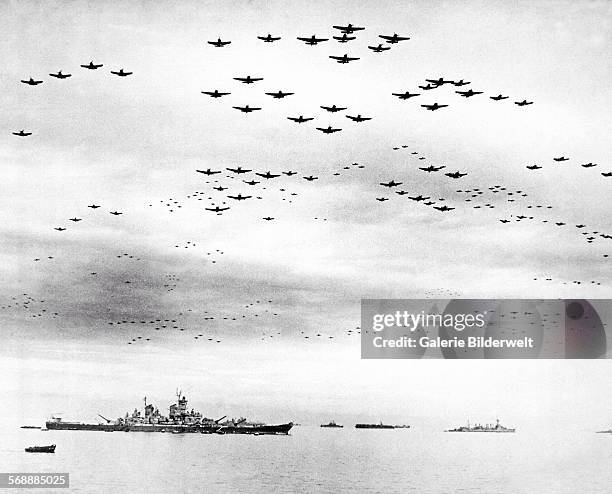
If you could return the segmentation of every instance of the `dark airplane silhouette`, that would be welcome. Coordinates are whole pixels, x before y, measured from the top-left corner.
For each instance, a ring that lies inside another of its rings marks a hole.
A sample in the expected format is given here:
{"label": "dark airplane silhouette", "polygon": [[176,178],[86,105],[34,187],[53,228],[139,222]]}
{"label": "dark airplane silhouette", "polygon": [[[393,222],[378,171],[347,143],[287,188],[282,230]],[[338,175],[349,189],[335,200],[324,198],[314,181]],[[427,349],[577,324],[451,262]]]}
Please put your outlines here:
{"label": "dark airplane silhouette", "polygon": [[482,94],[484,93],[482,92],[475,91],[470,88],[468,91],[455,91],[455,92],[463,97],[465,97],[467,98],[475,95]]}
{"label": "dark airplane silhouette", "polygon": [[498,220],[502,223],[509,223],[510,221],[511,220],[503,219]]}
{"label": "dark airplane silhouette", "polygon": [[57,74],[50,73],[49,76],[59,79],[65,79],[71,77],[71,74],[63,74],[61,70],[56,73]]}
{"label": "dark airplane silhouette", "polygon": [[411,196],[407,197],[412,200],[417,202],[422,201],[424,201],[431,198],[429,197],[425,197],[421,195],[413,197]]}
{"label": "dark airplane silhouette", "polygon": [[325,41],[326,41],[330,40],[326,38],[318,38],[314,35],[313,34],[310,38],[306,37],[297,37],[298,40],[303,41],[308,45],[312,45],[313,46]]}
{"label": "dark airplane silhouette", "polygon": [[268,92],[264,94],[271,96],[276,99],[281,99],[288,96],[292,95],[295,93],[287,92],[283,92],[279,90],[279,91],[275,93],[273,92]]}
{"label": "dark airplane silhouette", "polygon": [[390,188],[398,186],[403,184],[400,182],[396,182],[393,180],[390,181],[386,183],[382,183],[381,181],[380,185],[386,187]]}
{"label": "dark airplane silhouette", "polygon": [[219,37],[217,41],[207,41],[207,43],[216,47],[223,47],[230,44],[232,42],[230,41],[222,41]]}
{"label": "dark airplane silhouette", "polygon": [[214,187],[213,188],[213,189],[219,191],[223,191],[228,189],[228,187],[218,186]]}
{"label": "dark airplane silhouette", "polygon": [[269,171],[268,171],[264,173],[256,173],[257,176],[268,179],[276,178],[282,176],[279,174],[273,174]]}
{"label": "dark airplane silhouette", "polygon": [[313,181],[318,179],[318,177],[315,177],[311,175],[312,176],[307,176],[302,178],[306,180],[309,181]]}
{"label": "dark airplane silhouette", "polygon": [[252,180],[250,181],[242,181],[246,184],[251,185],[251,186],[256,185],[260,183],[259,181]]}
{"label": "dark airplane silhouette", "polygon": [[209,168],[205,170],[202,170],[196,169],[196,172],[201,173],[207,175],[212,175],[221,173],[221,171],[214,171]]}
{"label": "dark airplane silhouette", "polygon": [[568,161],[569,159],[569,158],[562,156],[558,158],[553,158],[553,160],[557,162]]}
{"label": "dark airplane silhouette", "polygon": [[114,215],[118,216],[116,215],[120,215],[124,214],[122,212],[112,211],[111,210],[110,214]]}
{"label": "dark airplane silhouette", "polygon": [[253,170],[248,170],[242,169],[239,165],[238,167],[234,169],[230,168],[226,168],[226,170],[230,171],[237,174],[242,174],[247,173],[252,171]]}
{"label": "dark airplane silhouette", "polygon": [[65,231],[66,229],[67,228],[59,227],[55,227],[54,229],[61,232],[61,231]]}
{"label": "dark airplane silhouette", "polygon": [[243,196],[239,193],[237,196],[233,196],[229,195],[227,197],[231,199],[238,200],[238,201],[245,200],[252,197],[253,196]]}
{"label": "dark airplane silhouette", "polygon": [[612,177],[612,172],[602,172],[601,175],[605,177]]}
{"label": "dark airplane silhouette", "polygon": [[348,109],[346,108],[337,107],[335,104],[330,107],[326,106],[321,106],[319,107],[331,113],[342,111]]}
{"label": "dark airplane silhouette", "polygon": [[94,64],[93,61],[90,61],[90,63],[85,65],[79,65],[83,68],[89,69],[91,70],[95,70],[99,68],[103,67],[103,64]]}
{"label": "dark airplane silhouette", "polygon": [[74,222],[78,222],[82,220],[83,219],[79,218],[73,217],[75,218],[70,218],[69,220]]}
{"label": "dark airplane silhouette", "polygon": [[359,114],[356,116],[346,115],[346,118],[348,118],[356,122],[362,122],[373,119],[371,118],[373,117],[363,117]]}
{"label": "dark airplane silhouette", "polygon": [[434,84],[437,86],[435,87],[441,86],[445,84],[454,84],[454,81],[449,80],[445,80],[441,77],[437,79],[424,79],[429,83]]}
{"label": "dark airplane silhouette", "polygon": [[338,62],[337,63],[343,64],[350,63],[348,62],[359,60],[359,57],[350,57],[346,54],[342,55],[344,56],[330,56],[328,57],[334,60]]}
{"label": "dark airplane silhouette", "polygon": [[285,175],[290,176],[295,175],[298,173],[294,171],[288,171],[286,172],[281,172]]}
{"label": "dark airplane silhouette", "polygon": [[357,38],[354,36],[349,36],[345,33],[341,36],[333,36],[333,39],[337,40],[340,43],[345,43],[352,40],[354,40]]}
{"label": "dark airplane silhouette", "polygon": [[208,211],[214,212],[216,213],[220,213],[229,209],[231,208],[229,207],[230,206],[222,208],[218,206],[213,207],[215,208],[204,208]]}
{"label": "dark airplane silhouette", "polygon": [[453,81],[452,84],[457,87],[466,86],[464,85],[469,85],[471,82],[464,81],[462,78],[460,81]]}
{"label": "dark airplane silhouette", "polygon": [[91,204],[93,205],[88,205],[87,207],[92,209],[96,209],[100,207],[99,205]]}
{"label": "dark airplane silhouette", "polygon": [[251,84],[255,82],[263,80],[263,78],[254,78],[249,75],[246,76],[248,77],[234,77],[233,79],[241,82],[247,84]]}
{"label": "dark airplane silhouette", "polygon": [[286,118],[290,120],[299,123],[303,123],[314,119],[314,117],[304,117],[301,115],[298,117],[288,117]]}
{"label": "dark airplane silhouette", "polygon": [[504,96],[500,94],[496,96],[491,96],[490,99],[497,101],[498,101],[510,98],[508,96]]}
{"label": "dark airplane silhouette", "polygon": [[238,110],[244,113],[249,113],[255,111],[260,110],[263,108],[253,107],[249,107],[248,103],[247,105],[243,107],[237,106],[233,106],[233,108]]}
{"label": "dark airplane silhouette", "polygon": [[533,165],[529,166],[530,165],[526,166],[526,168],[532,170],[541,169],[542,167],[537,165]]}
{"label": "dark airplane silhouette", "polygon": [[31,76],[29,80],[21,80],[22,83],[27,84],[33,86],[35,86],[43,83],[43,81],[41,79],[40,81],[36,80],[34,80]]}
{"label": "dark airplane silhouette", "polygon": [[428,166],[430,167],[421,167],[418,169],[428,172],[436,172],[446,167],[444,166],[436,167],[432,165]]}
{"label": "dark airplane silhouette", "polygon": [[395,44],[401,41],[409,40],[411,38],[407,37],[404,37],[400,36],[395,33],[391,36],[385,35],[379,35],[379,38],[383,39],[387,42],[391,44]]}
{"label": "dark airplane silhouette", "polygon": [[377,45],[379,46],[368,46],[369,49],[376,53],[380,53],[391,49],[391,47],[386,47],[381,44]]}
{"label": "dark airplane silhouette", "polygon": [[339,30],[344,33],[348,34],[352,34],[357,31],[365,30],[365,27],[360,27],[354,26],[350,23],[346,26],[335,26],[337,25],[331,26],[335,29]]}
{"label": "dark airplane silhouette", "polygon": [[456,179],[460,178],[467,175],[467,173],[462,173],[458,171],[450,173],[448,173],[444,174],[447,176]]}
{"label": "dark airplane silhouette", "polygon": [[525,100],[519,102],[515,102],[516,105],[519,106],[525,106],[533,104],[533,102],[529,102]]}
{"label": "dark airplane silhouette", "polygon": [[404,100],[420,95],[420,93],[411,93],[408,91],[404,92],[406,93],[392,93],[392,95],[397,96],[399,99]]}
{"label": "dark airplane silhouette", "polygon": [[389,199],[385,197],[377,197],[376,200],[381,202],[388,201]]}
{"label": "dark airplane silhouette", "polygon": [[401,196],[408,194],[410,192],[403,190],[399,190],[401,191],[396,191],[395,193]]}
{"label": "dark airplane silhouette", "polygon": [[220,92],[216,89],[213,91],[201,91],[202,94],[205,94],[210,96],[214,98],[218,98],[226,95],[230,95],[231,94],[230,92],[226,92],[224,93]]}
{"label": "dark airplane silhouette", "polygon": [[441,206],[434,206],[434,209],[444,212],[452,210],[456,209],[455,208],[449,207],[445,205]]}
{"label": "dark airplane silhouette", "polygon": [[324,128],[316,127],[316,129],[326,134],[330,134],[341,131],[343,129],[337,128],[333,128],[330,126],[327,127],[329,128]]}
{"label": "dark airplane silhouette", "polygon": [[18,132],[13,132],[12,134],[16,136],[24,137],[32,135],[32,133],[30,132],[25,132],[23,129]]}
{"label": "dark airplane silhouette", "polygon": [[268,33],[268,35],[264,37],[262,36],[257,36],[257,38],[265,42],[269,43],[280,40],[282,38],[280,37],[272,37],[271,34]]}
{"label": "dark airplane silhouette", "polygon": [[440,86],[429,84],[423,86],[419,85],[418,87],[421,89],[426,90],[430,90],[435,89]]}
{"label": "dark airplane silhouette", "polygon": [[597,166],[598,165],[591,162],[588,163],[580,165],[585,168],[588,168]]}
{"label": "dark airplane silhouette", "polygon": [[448,105],[441,105],[436,102],[436,103],[429,105],[425,104],[420,106],[423,107],[430,111],[434,111],[444,107],[448,107]]}
{"label": "dark airplane silhouette", "polygon": [[275,219],[276,218],[271,217],[267,216],[269,217],[263,217],[262,219],[266,220],[267,221],[271,221]]}
{"label": "dark airplane silhouette", "polygon": [[121,77],[125,77],[133,74],[133,72],[125,72],[123,68],[122,68],[118,71],[110,71],[110,73]]}

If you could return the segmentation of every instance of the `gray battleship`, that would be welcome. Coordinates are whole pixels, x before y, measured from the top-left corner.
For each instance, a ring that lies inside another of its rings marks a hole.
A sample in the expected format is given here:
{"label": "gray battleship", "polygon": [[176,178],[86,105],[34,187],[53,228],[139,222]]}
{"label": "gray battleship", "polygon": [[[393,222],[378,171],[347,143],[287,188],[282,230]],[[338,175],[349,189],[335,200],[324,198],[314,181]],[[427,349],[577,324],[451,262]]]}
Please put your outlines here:
{"label": "gray battleship", "polygon": [[445,432],[479,432],[502,433],[513,433],[517,430],[514,428],[507,428],[499,424],[499,419],[497,419],[495,425],[491,424],[484,424],[486,425],[478,424],[470,425],[469,420],[467,426],[461,426],[457,428],[448,430]]}
{"label": "gray battleship", "polygon": [[333,420],[326,424],[321,424],[320,427],[325,428],[342,428],[345,426],[337,424]]}
{"label": "gray battleship", "polygon": [[144,400],[144,414],[137,409],[130,413],[126,413],[124,417],[120,417],[113,421],[99,414],[104,421],[103,423],[89,423],[65,421],[58,417],[53,417],[45,423],[48,430],[76,430],[113,432],[117,431],[130,432],[151,432],[221,434],[253,434],[258,435],[268,434],[272,435],[279,434],[287,435],[293,426],[292,422],[273,425],[257,422],[250,422],[245,418],[225,420],[226,416],[216,419],[207,418],[197,411],[187,409],[187,399],[181,392],[177,390],[177,402],[169,406],[169,416],[163,416],[155,406],[146,403],[146,396]]}

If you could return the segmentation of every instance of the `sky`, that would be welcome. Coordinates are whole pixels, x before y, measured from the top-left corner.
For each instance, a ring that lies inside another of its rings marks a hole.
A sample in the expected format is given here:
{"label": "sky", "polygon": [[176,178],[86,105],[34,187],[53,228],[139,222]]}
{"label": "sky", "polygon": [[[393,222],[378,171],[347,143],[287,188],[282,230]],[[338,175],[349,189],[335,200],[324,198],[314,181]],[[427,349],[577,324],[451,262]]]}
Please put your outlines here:
{"label": "sky", "polygon": [[[254,414],[263,419],[316,420],[343,413],[348,418],[382,418],[374,405],[381,402],[392,418],[461,417],[479,412],[490,416],[510,408],[515,421],[547,417],[546,408],[563,392],[566,407],[583,407],[589,419],[603,421],[608,362],[462,362],[457,371],[447,362],[366,362],[359,360],[359,300],[365,298],[483,297],[610,298],[611,242],[598,235],[612,232],[608,201],[612,180],[600,174],[612,171],[610,61],[612,6],[607,2],[242,2],[25,2],[0,4],[2,109],[0,148],[3,176],[0,198],[0,327],[4,336],[0,354],[10,400],[31,420],[60,410],[75,418],[91,418],[103,400],[116,416],[146,395],[168,404],[178,385],[206,410]],[[208,178],[194,171],[239,166],[259,172],[299,171],[251,187],[229,172]],[[367,28],[352,42],[306,46],[295,37],[336,35],[331,26],[350,22]],[[418,90],[426,78],[464,79],[484,94],[463,99],[448,85],[429,91]],[[393,179],[412,195],[422,194],[456,209],[445,213],[398,196],[378,184]],[[366,48],[393,32],[412,38],[379,55]],[[361,59],[342,66],[327,57],[347,53]],[[225,201],[232,208],[219,216],[203,209]],[[265,80],[245,86],[232,78],[249,74]],[[225,197],[229,192],[256,196],[239,204]],[[424,93],[404,102],[390,94],[407,91]],[[279,101],[263,93],[280,90],[296,93]],[[343,130],[327,136],[314,128],[331,124]],[[200,92],[216,89],[232,94],[215,100]],[[263,110],[244,115],[231,106],[259,106]],[[435,102],[450,106],[430,113],[419,105]],[[313,122],[294,124],[286,116],[314,116]],[[334,104],[349,109],[332,115],[319,107]],[[263,44],[256,35],[281,35],[279,42]],[[371,116],[373,120],[356,124],[343,114]],[[417,168],[428,165],[447,166],[442,172],[426,173]],[[468,174],[457,181],[442,174],[456,169]],[[205,42],[219,38],[233,42],[219,49]],[[122,68],[134,74],[120,79],[108,71]],[[19,82],[30,77],[45,81],[35,88]],[[92,60],[105,66],[95,71],[79,67]],[[60,70],[73,76],[59,81],[47,75]],[[11,134],[23,128],[33,134],[25,139]],[[502,93],[510,99],[495,103],[488,96]],[[525,98],[535,104],[523,108],[512,104]],[[598,232],[589,244],[581,232]],[[480,379],[488,396],[472,387]],[[588,407],[584,396],[598,396]],[[535,216],[517,223],[516,215]]]}

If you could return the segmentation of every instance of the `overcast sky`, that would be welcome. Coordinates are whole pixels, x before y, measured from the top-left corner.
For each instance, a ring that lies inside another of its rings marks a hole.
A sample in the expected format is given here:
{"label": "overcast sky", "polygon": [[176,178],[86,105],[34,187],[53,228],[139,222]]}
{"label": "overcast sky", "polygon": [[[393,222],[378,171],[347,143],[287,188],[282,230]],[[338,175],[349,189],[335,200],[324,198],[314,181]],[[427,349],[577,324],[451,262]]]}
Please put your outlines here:
{"label": "overcast sky", "polygon": [[[612,171],[610,61],[612,7],[609,2],[159,2],[17,2],[0,4],[1,107],[0,157],[3,173],[0,200],[0,324],[5,337],[2,366],[31,417],[57,411],[91,414],[102,398],[116,414],[145,394],[169,401],[176,386],[182,386],[204,409],[253,411],[266,419],[345,412],[357,417],[382,402],[394,417],[445,414],[464,419],[474,398],[473,380],[490,384],[483,414],[503,414],[511,404],[550,400],[569,383],[588,381],[598,397],[590,411],[605,403],[608,362],[461,363],[421,362],[361,362],[357,334],[360,298],[489,297],[610,298],[612,241],[597,234],[612,234],[609,203],[611,180],[600,173]],[[259,172],[299,171],[252,187],[223,173],[208,179],[194,170],[239,166]],[[306,46],[294,37],[338,35],[330,26],[349,22],[366,27],[355,41]],[[465,99],[446,86],[428,92],[417,89],[430,77],[472,81],[470,87],[485,94]],[[412,195],[423,194],[457,209],[442,213],[377,185],[393,178]],[[412,38],[379,55],[366,48],[393,32]],[[346,53],[361,59],[342,66],[327,57]],[[536,415],[541,406],[513,408],[513,417]],[[224,201],[232,208],[219,216],[203,209]],[[249,74],[265,80],[243,86],[231,78]],[[154,319],[176,320],[179,328],[155,329]],[[216,100],[200,93],[213,88],[233,94]],[[263,109],[247,115],[231,108],[245,103]],[[435,101],[450,106],[431,113],[419,105]],[[224,196],[239,192],[255,196],[238,204]],[[404,102],[390,93],[409,91],[423,94]],[[476,188],[486,192],[468,203],[462,191]],[[348,106],[348,112],[330,114],[319,105]],[[292,91],[294,95],[277,101],[263,92]],[[297,125],[286,116],[315,116],[315,121]],[[391,375],[411,383],[398,391],[387,378]],[[374,118],[358,125],[345,118],[344,113]],[[446,165],[444,172],[424,173],[418,166]],[[330,125],[344,129],[329,136],[314,129]],[[442,174],[456,169],[469,174],[456,181]],[[283,39],[265,44],[255,38],[270,33]],[[205,42],[219,38],[233,42],[223,49]],[[122,68],[134,74],[120,79],[108,71]],[[73,76],[56,81],[47,75],[60,70]],[[31,77],[45,81],[35,88],[19,82]],[[105,66],[95,71],[79,67],[92,60]],[[577,405],[585,396],[571,392],[566,399]],[[588,244],[577,223],[597,238]],[[501,93],[511,98],[496,103],[487,97]],[[103,367],[105,387],[93,387]],[[525,98],[535,104],[520,108],[512,103]],[[22,128],[34,135],[24,138],[11,135]],[[507,189],[494,195],[488,188],[497,185]],[[300,177],[313,174],[320,179],[309,183]],[[439,398],[457,392],[452,404]],[[535,219],[515,222],[521,214]]]}

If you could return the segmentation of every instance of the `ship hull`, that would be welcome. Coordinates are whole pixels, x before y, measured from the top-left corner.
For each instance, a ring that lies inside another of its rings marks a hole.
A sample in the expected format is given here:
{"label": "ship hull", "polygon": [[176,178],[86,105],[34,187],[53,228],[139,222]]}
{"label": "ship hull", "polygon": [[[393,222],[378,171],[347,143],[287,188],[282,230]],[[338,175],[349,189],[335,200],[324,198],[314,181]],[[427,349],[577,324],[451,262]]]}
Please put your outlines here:
{"label": "ship hull", "polygon": [[357,429],[395,429],[395,426],[391,425],[379,424],[356,424],[355,427]]}

